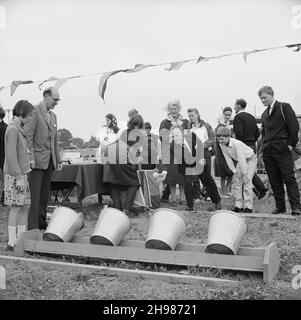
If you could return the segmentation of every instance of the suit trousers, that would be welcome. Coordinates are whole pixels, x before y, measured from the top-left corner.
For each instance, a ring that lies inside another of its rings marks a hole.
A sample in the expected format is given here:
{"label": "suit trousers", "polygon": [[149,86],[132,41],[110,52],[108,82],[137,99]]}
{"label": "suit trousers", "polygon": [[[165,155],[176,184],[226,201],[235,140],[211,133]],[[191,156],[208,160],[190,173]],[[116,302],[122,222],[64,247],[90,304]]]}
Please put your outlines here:
{"label": "suit trousers", "polygon": [[257,167],[257,158],[255,154],[254,153],[252,157],[251,158],[247,160],[247,173],[248,177],[246,182],[243,182],[242,172],[240,167],[241,166],[237,165],[237,172],[234,174],[232,187],[233,193],[235,200],[235,207],[239,208],[243,208],[253,209],[253,199],[252,180]]}
{"label": "suit trousers", "polygon": [[46,220],[46,209],[49,198],[50,191],[51,185],[51,181],[52,173],[54,169],[52,159],[52,157],[50,156],[48,168],[46,170],[40,169],[34,169],[30,172],[29,177],[29,182],[31,198],[31,203],[30,208],[28,214],[28,230],[37,229],[46,229],[47,225]]}
{"label": "suit trousers", "polygon": [[290,151],[288,150],[280,153],[276,151],[272,150],[268,153],[263,153],[263,159],[265,167],[274,195],[276,206],[280,211],[286,211],[285,199],[285,195],[284,184],[286,185],[287,193],[290,204],[292,210],[297,209],[301,209],[300,200],[300,195],[298,185],[296,181],[294,170],[294,164],[292,156]]}
{"label": "suit trousers", "polygon": [[[138,187],[139,186],[127,186],[127,187],[115,184],[109,183],[108,183],[112,198],[114,205],[115,208],[119,210],[130,210],[133,205]],[[121,195],[120,192],[124,190],[126,190],[126,195],[124,203],[122,207]]]}

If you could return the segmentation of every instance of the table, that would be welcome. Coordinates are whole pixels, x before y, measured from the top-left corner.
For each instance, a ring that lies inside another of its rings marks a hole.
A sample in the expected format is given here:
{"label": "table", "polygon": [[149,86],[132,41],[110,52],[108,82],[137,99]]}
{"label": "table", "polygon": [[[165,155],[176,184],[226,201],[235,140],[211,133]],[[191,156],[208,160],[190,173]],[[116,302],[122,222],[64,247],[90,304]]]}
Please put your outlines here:
{"label": "table", "polygon": [[51,190],[55,196],[55,202],[58,202],[58,195],[60,191],[63,196],[62,203],[70,202],[69,197],[74,189],[76,190],[77,198],[78,203],[81,204],[82,200],[86,197],[93,194],[109,194],[109,191],[103,182],[103,165],[98,163],[88,163],[84,164],[67,164],[63,166],[61,171],[54,171],[52,176],[51,185]]}

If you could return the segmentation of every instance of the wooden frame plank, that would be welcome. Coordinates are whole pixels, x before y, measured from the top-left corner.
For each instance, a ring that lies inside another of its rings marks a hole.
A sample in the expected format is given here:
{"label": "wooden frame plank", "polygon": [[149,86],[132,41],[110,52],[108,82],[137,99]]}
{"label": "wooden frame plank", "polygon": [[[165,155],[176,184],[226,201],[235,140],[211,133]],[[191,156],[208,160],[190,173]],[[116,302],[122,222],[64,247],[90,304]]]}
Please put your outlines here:
{"label": "wooden frame plank", "polygon": [[92,271],[96,271],[103,275],[111,275],[116,276],[120,278],[135,278],[139,280],[152,279],[158,281],[164,281],[172,283],[195,284],[200,284],[205,285],[209,287],[213,287],[232,286],[237,285],[237,281],[216,278],[212,278],[197,276],[184,275],[173,273],[154,272],[148,271],[117,268],[105,267],[89,265],[81,264],[52,261],[41,259],[36,259],[24,258],[8,256],[0,256],[0,260],[1,259],[26,262],[33,263],[37,263],[50,265],[67,268],[67,267],[83,269],[87,269]]}
{"label": "wooden frame plank", "polygon": [[264,282],[269,283],[272,281],[272,280],[277,274],[279,270],[280,264],[280,256],[278,248],[276,244],[277,243],[270,243],[266,248],[265,254],[263,260],[263,278]]}
{"label": "wooden frame plank", "polygon": [[[179,243],[175,249],[175,251],[184,251],[195,252],[204,253],[206,248],[206,245],[202,244]],[[259,248],[244,247],[240,247],[238,251],[237,255],[248,256],[256,256],[263,257],[265,252],[265,247]],[[145,241],[137,240],[124,240],[118,245],[121,247],[126,247],[145,248]],[[86,244],[90,243],[90,237],[76,236],[72,238],[71,242],[74,243],[86,243]]]}
{"label": "wooden frame plank", "polygon": [[130,247],[94,245],[81,243],[67,243],[47,241],[42,241],[30,240],[24,239],[24,250],[34,252],[56,254],[106,259],[134,261],[177,265],[186,266],[200,266],[233,270],[256,271],[262,271],[262,257],[240,256],[227,255],[203,253],[190,251],[191,252],[181,251],[171,251]]}
{"label": "wooden frame plank", "polygon": [[[296,220],[299,218],[296,216],[294,216],[286,214],[278,214],[260,213],[245,213],[241,212],[243,213],[238,213],[242,216],[248,218],[261,218],[280,219],[287,219]],[[201,210],[197,212],[206,213],[207,213],[211,215],[215,212],[209,211],[201,211]]]}

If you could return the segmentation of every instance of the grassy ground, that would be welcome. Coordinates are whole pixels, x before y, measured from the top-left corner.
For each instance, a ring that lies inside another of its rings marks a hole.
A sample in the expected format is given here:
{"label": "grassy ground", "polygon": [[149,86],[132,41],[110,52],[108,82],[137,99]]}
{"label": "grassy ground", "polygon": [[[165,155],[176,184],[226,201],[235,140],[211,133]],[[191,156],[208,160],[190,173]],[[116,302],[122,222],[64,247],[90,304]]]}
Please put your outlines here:
{"label": "grassy ground", "polygon": [[[7,261],[0,258],[0,264],[6,268],[7,276],[7,290],[0,290],[0,299],[130,299],[145,300],[168,299],[174,300],[183,299],[301,299],[301,289],[294,290],[291,285],[293,277],[292,270],[293,266],[301,264],[301,217],[296,220],[247,218],[248,231],[242,245],[252,247],[265,246],[272,242],[276,242],[280,250],[281,264],[279,273],[270,285],[263,283],[262,274],[258,273],[247,273],[195,267],[191,268],[137,263],[131,263],[123,261],[114,262],[94,259],[89,261],[82,259],[75,262],[94,264],[113,267],[159,271],[178,272],[184,269],[186,274],[237,280],[239,285],[229,288],[208,288],[201,285],[183,285],[151,280],[132,280],[120,279],[114,276],[104,276],[97,272],[77,270],[66,267],[46,266],[31,263]],[[188,226],[182,241],[189,243],[205,243],[210,215],[207,211],[213,205],[205,202],[198,205],[196,213],[184,213],[188,219]],[[137,217],[132,218],[133,226],[125,238],[145,240],[149,223],[149,213],[140,213]],[[85,210],[86,216],[85,226],[79,234],[90,236],[93,231],[101,208],[92,206]],[[4,251],[7,241],[7,227],[8,209],[0,206],[0,254],[5,255],[11,254]],[[273,198],[267,197],[260,201],[255,201],[255,212],[270,212],[273,207]],[[55,257],[35,256],[35,258],[64,261],[75,261],[68,257],[61,258]],[[233,199],[223,200],[223,208],[228,209],[232,207]],[[91,197],[85,202],[95,202],[95,198]],[[179,205],[178,210],[185,208]],[[32,257],[28,253],[26,257]]]}

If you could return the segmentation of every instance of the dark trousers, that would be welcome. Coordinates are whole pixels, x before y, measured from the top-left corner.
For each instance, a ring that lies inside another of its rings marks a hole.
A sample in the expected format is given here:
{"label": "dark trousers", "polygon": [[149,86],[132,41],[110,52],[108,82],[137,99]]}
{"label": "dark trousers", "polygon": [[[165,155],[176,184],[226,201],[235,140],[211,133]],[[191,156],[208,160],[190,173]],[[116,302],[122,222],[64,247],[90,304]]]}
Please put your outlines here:
{"label": "dark trousers", "polygon": [[290,204],[292,210],[297,209],[301,209],[300,202],[300,195],[298,186],[296,180],[294,170],[294,165],[291,153],[289,151],[285,151],[281,153],[273,152],[267,154],[263,153],[263,159],[265,167],[274,195],[276,206],[280,211],[285,211],[285,192],[283,183],[285,183],[287,190],[288,197]]}
{"label": "dark trousers", "polygon": [[[121,210],[123,209],[128,210],[132,207],[135,197],[138,186],[123,186],[115,184],[109,183],[108,183],[115,208]],[[126,195],[124,204],[122,207],[121,197],[120,192],[126,190]]]}
{"label": "dark trousers", "polygon": [[166,186],[162,194],[162,195],[161,199],[164,200],[168,200],[170,195],[170,190],[169,185],[166,185]]}
{"label": "dark trousers", "polygon": [[187,205],[188,207],[192,208],[193,206],[193,200],[194,192],[193,187],[194,189],[193,182],[194,182],[196,177],[198,177],[201,181],[204,187],[206,188],[207,192],[213,203],[218,204],[221,200],[221,198],[219,194],[218,189],[214,180],[212,176],[211,175],[211,155],[209,151],[205,149],[204,155],[206,162],[203,172],[201,174],[197,176],[193,176],[185,175],[184,178],[185,182],[184,185],[184,191],[186,199]]}
{"label": "dark trousers", "polygon": [[[255,171],[255,173],[253,177],[252,182],[254,186],[258,192],[263,192],[266,188],[264,184],[259,177]],[[252,148],[255,154],[256,154],[256,146],[255,142],[251,143],[245,142],[245,144]]]}
{"label": "dark trousers", "polygon": [[46,170],[38,169],[34,169],[30,172],[29,177],[29,182],[31,198],[31,203],[30,208],[28,214],[28,230],[37,229],[46,229],[47,225],[46,220],[46,209],[49,197],[51,184],[51,180],[53,169],[52,157],[50,157],[48,168]]}

